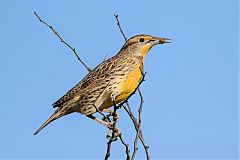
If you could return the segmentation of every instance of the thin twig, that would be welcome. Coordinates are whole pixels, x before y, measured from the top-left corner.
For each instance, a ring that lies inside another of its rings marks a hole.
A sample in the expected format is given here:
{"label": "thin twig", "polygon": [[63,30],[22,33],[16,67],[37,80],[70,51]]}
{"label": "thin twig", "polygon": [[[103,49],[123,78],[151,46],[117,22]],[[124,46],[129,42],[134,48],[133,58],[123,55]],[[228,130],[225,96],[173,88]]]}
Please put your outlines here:
{"label": "thin twig", "polygon": [[129,155],[130,152],[128,144],[125,142],[124,141],[122,137],[122,134],[120,134],[119,137],[122,143],[125,147],[125,152],[127,156],[126,160],[130,160],[130,153]]}
{"label": "thin twig", "polygon": [[140,96],[141,102],[140,101],[140,106],[138,110],[138,118],[139,116],[138,121],[138,127],[136,136],[134,142],[134,149],[131,159],[134,160],[136,153],[138,149],[137,147],[137,143],[141,128],[142,117],[141,115],[142,111],[142,107],[144,102],[142,94],[139,88],[138,87],[138,92]]}
{"label": "thin twig", "polygon": [[[128,105],[128,101],[127,104],[126,102],[127,108],[124,104],[123,107],[129,116],[131,118],[134,125],[136,132],[138,129],[138,125],[137,120],[132,112],[129,103]],[[141,141],[144,147],[145,145],[146,147],[142,134],[141,129],[140,128],[139,134],[139,138]]]}
{"label": "thin twig", "polygon": [[[127,102],[126,104],[127,106],[127,110],[125,109],[126,107],[124,108],[127,112],[131,118],[132,119],[136,132],[138,129],[138,124],[137,120],[132,112],[129,104]],[[139,137],[144,147],[145,149],[145,147],[148,148],[147,144],[146,146],[145,143],[142,133],[142,131],[140,128],[139,133]]]}
{"label": "thin twig", "polygon": [[65,44],[65,45],[71,49],[79,61],[83,64],[86,69],[90,72],[91,70],[80,58],[76,51],[77,50],[70,45],[70,44],[65,41],[64,40],[59,34],[52,26],[48,24],[40,18],[40,17],[36,12],[35,10],[34,14],[38,19],[39,21],[51,29],[54,34],[59,38],[61,42]]}
{"label": "thin twig", "polygon": [[[131,118],[134,125],[134,127],[137,133],[138,129],[138,125],[137,120],[134,115],[131,111],[130,107],[128,103],[126,103],[127,107],[124,105],[123,106],[125,110],[129,116]],[[138,136],[139,136],[139,140],[140,139],[143,146],[144,147],[147,158],[147,160],[151,159],[150,158],[149,151],[148,153],[149,146],[146,145],[143,137],[141,128],[140,128]]]}
{"label": "thin twig", "polygon": [[125,40],[126,42],[128,38],[126,37],[121,27],[118,17],[118,15],[114,14],[115,17],[117,21],[117,26],[118,24],[119,29]]}
{"label": "thin twig", "polygon": [[109,156],[110,158],[111,145],[113,140],[111,138],[107,144],[107,151],[104,159],[107,160],[108,160]]}
{"label": "thin twig", "polygon": [[128,102],[126,102],[126,105],[128,106],[123,105],[123,107],[129,116],[132,120],[134,124],[135,127],[135,124],[137,128],[137,120],[131,110],[130,106]]}

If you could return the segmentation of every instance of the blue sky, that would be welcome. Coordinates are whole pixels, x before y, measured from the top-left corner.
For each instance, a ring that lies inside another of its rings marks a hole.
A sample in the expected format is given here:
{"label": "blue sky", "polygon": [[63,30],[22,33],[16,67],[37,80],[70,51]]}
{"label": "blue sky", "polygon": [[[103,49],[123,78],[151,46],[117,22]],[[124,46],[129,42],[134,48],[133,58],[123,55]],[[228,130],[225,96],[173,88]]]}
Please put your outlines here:
{"label": "blue sky", "polygon": [[[42,25],[33,14],[35,10],[44,19],[55,27],[68,43],[74,46],[83,60],[92,68],[101,62],[106,54],[109,53],[109,57],[117,53],[125,41],[117,28],[113,14],[118,14],[124,31],[128,37],[143,33],[155,36],[171,38],[173,43],[154,47],[147,56],[145,63],[146,81],[140,86],[144,96],[143,117],[142,127],[146,142],[150,147],[150,154],[152,158],[157,159],[173,158],[178,159],[208,159],[219,158],[232,159],[237,158],[238,152],[238,23],[238,1],[220,0],[180,0],[119,1],[50,1],[44,0],[36,2],[28,0],[16,1],[1,1],[0,16],[1,20],[0,39],[1,44],[0,51],[0,68],[1,72],[0,83],[1,110],[0,123],[0,158],[42,159],[51,158],[103,159],[106,151],[106,129],[80,114],[73,114],[62,118],[49,125],[38,136],[33,136],[34,131],[55,111],[50,105],[82,79],[87,73],[86,69],[78,62],[70,50],[58,41],[49,29]],[[120,110],[120,119],[119,123],[125,140],[129,143],[132,150],[135,133],[130,120],[124,111]],[[119,142],[113,143],[111,158],[124,159],[124,148]],[[135,94],[130,101],[132,108],[136,114],[140,98]],[[143,149],[140,144],[137,158],[146,158]]]}

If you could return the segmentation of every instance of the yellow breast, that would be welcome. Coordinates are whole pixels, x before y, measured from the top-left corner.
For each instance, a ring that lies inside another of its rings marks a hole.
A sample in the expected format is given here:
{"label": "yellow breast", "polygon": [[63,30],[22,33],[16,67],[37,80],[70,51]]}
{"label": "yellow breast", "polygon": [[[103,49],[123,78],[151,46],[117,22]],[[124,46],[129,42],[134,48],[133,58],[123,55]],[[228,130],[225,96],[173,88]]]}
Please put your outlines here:
{"label": "yellow breast", "polygon": [[[115,103],[119,103],[127,99],[131,93],[135,90],[139,83],[142,76],[142,74],[140,68],[140,64],[135,66],[137,67],[129,73],[123,81],[116,86],[116,91],[117,89],[118,94],[115,98]],[[101,110],[104,109],[108,108],[112,106],[113,106],[112,100],[111,97],[111,93],[106,92],[100,99],[100,101],[104,100],[104,102],[99,109]]]}
{"label": "yellow breast", "polygon": [[140,67],[140,64],[136,66],[136,68],[127,75],[125,80],[121,83],[119,87],[120,87],[120,92],[118,96],[116,98],[117,103],[122,101],[128,98],[131,93],[135,90],[138,85],[140,80],[142,76],[142,75],[141,71],[139,67]]}

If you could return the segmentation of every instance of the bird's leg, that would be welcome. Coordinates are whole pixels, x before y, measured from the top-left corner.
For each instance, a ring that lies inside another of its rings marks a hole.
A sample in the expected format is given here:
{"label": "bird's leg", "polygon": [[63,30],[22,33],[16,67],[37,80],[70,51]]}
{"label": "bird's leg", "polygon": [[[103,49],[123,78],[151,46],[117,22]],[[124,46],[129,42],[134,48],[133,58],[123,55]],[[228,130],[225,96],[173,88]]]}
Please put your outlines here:
{"label": "bird's leg", "polygon": [[101,120],[97,118],[91,114],[90,115],[86,115],[87,117],[95,121],[108,128],[111,129],[113,128],[111,123],[107,123],[102,120]]}
{"label": "bird's leg", "polygon": [[[117,140],[118,135],[121,133],[120,130],[116,125],[116,124],[114,125],[115,122],[113,121],[109,123],[107,123],[97,118],[91,114],[92,115],[86,115],[87,117],[95,121],[108,128],[109,130],[109,131],[106,137],[109,139]],[[113,135],[116,135],[112,138],[112,135],[114,129],[115,134]]]}
{"label": "bird's leg", "polygon": [[114,105],[114,111],[107,109],[105,109],[105,112],[109,112],[110,114],[108,115],[113,116],[113,121],[109,123],[112,125],[112,129],[110,129],[107,135],[107,137],[108,139],[117,140],[117,138],[121,133],[120,129],[119,128],[116,123],[117,123],[117,121],[119,118],[119,116],[116,111],[117,109],[117,107],[115,101],[115,97],[112,93],[111,98],[112,96],[112,101]]}
{"label": "bird's leg", "polygon": [[[111,123],[108,123],[110,131],[109,129],[109,131],[107,135],[107,137],[108,139],[117,140],[117,138],[121,133],[120,129],[119,128],[116,123],[119,118],[119,114],[117,113],[114,114],[116,115],[113,115],[114,111],[109,109],[103,109],[102,112],[105,112],[110,113],[104,117],[103,116],[103,120],[104,122],[106,118],[106,120],[109,119],[110,116],[114,116],[114,118],[116,122],[112,121],[109,122]],[[112,139],[113,129],[114,127],[114,136]]]}
{"label": "bird's leg", "polygon": [[112,110],[108,109],[110,110],[109,113],[114,116],[112,117],[117,121],[119,118],[119,114],[115,111],[119,108],[116,106],[116,102],[115,104],[116,100],[117,94],[111,94],[112,101],[114,108],[114,110]]}
{"label": "bird's leg", "polygon": [[116,141],[118,137],[121,133],[120,129],[119,128],[114,121],[111,121],[109,124],[111,129],[109,129],[109,130],[106,137],[107,138],[110,140],[110,139],[114,141]]}

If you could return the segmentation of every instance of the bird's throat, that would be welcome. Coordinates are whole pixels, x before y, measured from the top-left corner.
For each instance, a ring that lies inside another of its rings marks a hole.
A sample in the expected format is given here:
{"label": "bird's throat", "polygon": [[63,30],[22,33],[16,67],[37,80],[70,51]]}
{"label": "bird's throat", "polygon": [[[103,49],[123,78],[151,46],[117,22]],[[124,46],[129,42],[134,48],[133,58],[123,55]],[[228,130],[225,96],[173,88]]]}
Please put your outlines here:
{"label": "bird's throat", "polygon": [[140,51],[143,58],[144,60],[146,55],[147,54],[152,47],[153,46],[148,45],[146,46],[141,47]]}

